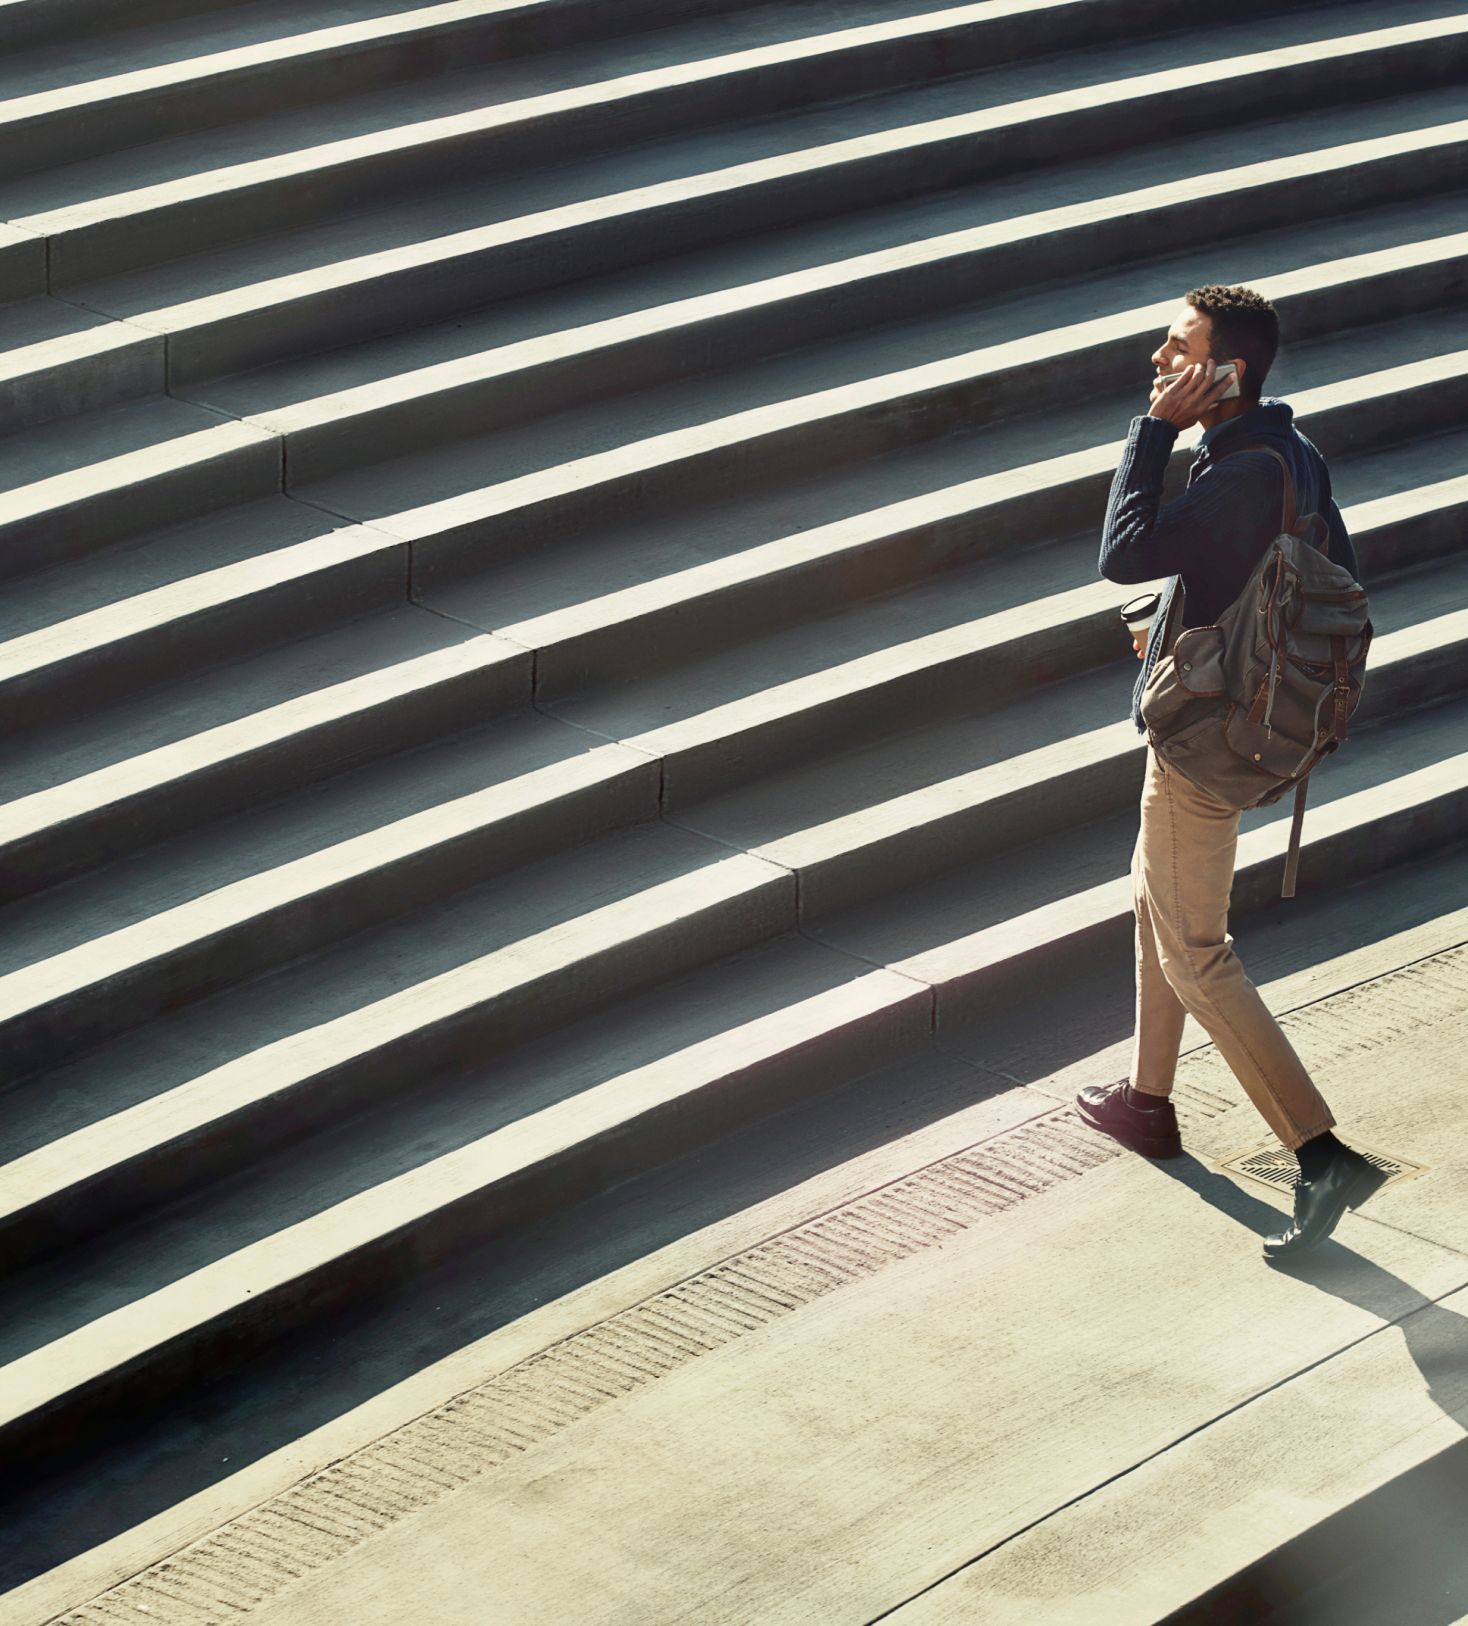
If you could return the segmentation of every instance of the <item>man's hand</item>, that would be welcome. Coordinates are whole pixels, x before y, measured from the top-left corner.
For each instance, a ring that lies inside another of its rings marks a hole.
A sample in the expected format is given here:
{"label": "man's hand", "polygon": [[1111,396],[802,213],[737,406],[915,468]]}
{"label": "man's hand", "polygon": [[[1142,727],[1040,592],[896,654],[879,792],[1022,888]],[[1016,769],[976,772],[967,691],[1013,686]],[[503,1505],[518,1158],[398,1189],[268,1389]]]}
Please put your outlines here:
{"label": "man's hand", "polygon": [[1160,379],[1154,382],[1148,414],[1184,430],[1197,423],[1201,415],[1219,401],[1229,386],[1232,374],[1216,379],[1216,365],[1211,358],[1204,362],[1191,364],[1169,384],[1164,385]]}
{"label": "man's hand", "polygon": [[1148,637],[1148,630],[1133,631],[1134,648],[1138,659],[1143,659],[1145,655]]}

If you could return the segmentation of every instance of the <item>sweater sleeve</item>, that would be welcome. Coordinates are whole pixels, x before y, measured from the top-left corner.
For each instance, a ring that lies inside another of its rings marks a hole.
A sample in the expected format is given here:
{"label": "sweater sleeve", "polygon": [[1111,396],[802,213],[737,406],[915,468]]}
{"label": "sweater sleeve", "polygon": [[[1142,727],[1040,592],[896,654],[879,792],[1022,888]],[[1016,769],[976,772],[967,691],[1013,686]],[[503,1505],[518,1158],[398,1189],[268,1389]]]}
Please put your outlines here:
{"label": "sweater sleeve", "polygon": [[1259,458],[1245,454],[1221,460],[1171,503],[1161,504],[1163,480],[1178,431],[1166,422],[1146,414],[1132,421],[1123,456],[1112,483],[1098,561],[1099,574],[1114,582],[1132,584],[1190,572],[1206,577],[1216,573],[1224,555],[1238,554],[1246,539],[1256,539],[1278,519],[1280,480],[1260,480]]}

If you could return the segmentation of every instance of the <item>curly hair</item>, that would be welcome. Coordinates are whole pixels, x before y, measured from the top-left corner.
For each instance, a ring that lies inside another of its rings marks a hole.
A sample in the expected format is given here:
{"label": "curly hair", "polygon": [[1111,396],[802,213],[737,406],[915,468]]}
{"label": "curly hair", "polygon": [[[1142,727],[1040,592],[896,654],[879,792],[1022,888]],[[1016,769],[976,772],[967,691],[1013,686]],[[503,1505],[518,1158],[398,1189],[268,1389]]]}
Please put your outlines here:
{"label": "curly hair", "polygon": [[1185,301],[1211,320],[1211,355],[1215,362],[1237,357],[1245,362],[1245,372],[1239,388],[1244,396],[1256,402],[1260,399],[1263,383],[1275,359],[1279,344],[1279,322],[1276,308],[1267,298],[1243,286],[1207,285],[1188,292]]}

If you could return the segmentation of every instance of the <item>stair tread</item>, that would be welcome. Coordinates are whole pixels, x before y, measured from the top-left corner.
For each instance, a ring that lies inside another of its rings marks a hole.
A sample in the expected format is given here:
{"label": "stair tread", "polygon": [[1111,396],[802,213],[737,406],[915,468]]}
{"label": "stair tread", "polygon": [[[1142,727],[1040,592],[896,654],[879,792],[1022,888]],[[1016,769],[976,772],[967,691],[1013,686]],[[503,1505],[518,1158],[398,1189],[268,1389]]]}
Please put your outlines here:
{"label": "stair tread", "polygon": [[7,743],[6,806],[22,799],[136,759],[145,753],[196,739],[210,730],[256,718],[269,709],[323,694],[326,690],[484,639],[476,630],[405,603],[311,638],[261,653],[196,676],[182,675],[168,686],[168,702],[150,690],[126,697],[120,705],[16,734]]}
{"label": "stair tread", "polygon": [[[410,140],[413,125],[582,86],[591,87],[650,69],[710,59],[769,39],[768,8],[756,29],[736,12],[688,31],[629,36],[521,59],[498,71],[490,63],[423,81],[404,80],[336,101],[322,101],[213,129],[208,142],[208,171],[301,153],[326,144],[400,131]],[[1288,45],[1331,41],[1380,29],[1378,8],[1357,3],[1324,13],[1307,11],[1130,41],[1124,46],[1100,46],[884,92],[827,107],[793,109],[769,124],[769,134],[755,143],[755,151],[767,152],[775,131],[783,149],[793,140],[830,139],[964,111],[1128,79],[1188,64],[1222,61]],[[0,215],[15,220],[49,219],[106,198],[187,180],[201,173],[196,144],[178,136],[85,161],[0,185]],[[1400,0],[1392,19],[1394,25],[1442,18],[1439,0]],[[802,10],[822,36],[830,32],[829,12],[810,5]]]}
{"label": "stair tread", "polygon": [[[1129,808],[999,856],[981,859],[889,896],[843,910],[807,929],[815,939],[879,965],[908,967],[925,955],[935,960],[947,948],[963,959],[962,944],[976,932],[1007,927],[1052,906],[1068,912],[1089,889],[1116,883],[1120,900],[1128,892],[1127,864],[1137,831],[1137,809]],[[1364,730],[1312,775],[1301,844],[1320,838],[1326,808],[1354,796],[1369,797],[1382,812],[1402,804],[1409,791],[1396,783],[1407,775],[1454,763],[1458,776],[1468,770],[1460,751],[1468,703],[1459,699],[1393,719],[1389,730]],[[1265,826],[1283,826],[1286,837],[1294,799],[1288,794],[1270,806],[1241,812],[1239,867],[1247,863],[1246,835]]]}
{"label": "stair tread", "polygon": [[[343,523],[312,508],[280,497],[170,527],[15,583],[0,607],[0,636],[17,638],[129,598],[258,556],[262,567],[236,587],[217,589],[238,594],[277,579],[269,558],[311,537],[333,537],[319,552],[328,559],[337,554],[334,534]],[[720,512],[696,530],[654,519],[648,527],[659,539],[638,551],[599,537],[592,545],[574,543],[497,568],[489,567],[467,583],[446,583],[425,595],[425,602],[482,626],[492,613],[501,627],[545,614],[585,581],[601,578],[610,592],[640,582],[676,554],[696,549],[700,560],[718,546],[726,512]],[[959,313],[905,329],[918,353],[942,353],[942,340],[974,346],[1061,326],[1127,299],[1185,285],[1205,273],[1201,253],[1178,265],[1172,257],[1137,269],[1140,282],[1128,285],[1120,272],[1097,279],[1094,290],[1073,281],[963,314],[972,326],[958,332]],[[1311,252],[1418,240],[1451,201],[1436,197],[1340,221],[1329,242],[1312,241]],[[1290,264],[1308,256],[1286,251],[1298,232],[1248,240],[1250,262]],[[114,425],[123,445],[136,442],[138,409],[130,407],[94,420]],[[101,624],[58,631],[51,643],[68,638],[83,649],[108,636],[109,627]],[[846,471],[833,471],[827,477],[834,500]],[[163,616],[179,613],[172,598],[150,613]],[[119,631],[132,632],[137,620],[124,613]],[[1336,480],[1342,494],[1352,475],[1349,466]],[[42,441],[53,446],[66,440],[54,430]],[[1334,345],[1326,348],[1342,355],[1353,347]],[[208,595],[209,584],[199,582],[197,595]],[[1294,361],[1287,355],[1280,368],[1287,373]],[[782,494],[773,505],[782,511],[787,500]],[[370,345],[362,353],[382,356]]]}
{"label": "stair tread", "polygon": [[[889,98],[864,98],[794,116],[709,132],[698,131],[505,180],[431,184],[403,198],[233,245],[173,257],[169,262],[88,280],[76,289],[89,305],[120,317],[143,316],[178,321],[182,306],[298,274],[317,284],[336,264],[410,245],[432,253],[434,240],[568,206],[582,204],[784,153],[800,154],[828,141],[891,128],[898,115]],[[1451,86],[1340,107],[1314,108],[1136,146],[1100,157],[1074,159],[937,196],[926,195],[882,214],[934,221],[945,213],[970,226],[1183,178],[1200,178],[1229,168],[1375,138],[1407,137],[1461,115],[1461,93]],[[927,107],[930,117],[973,111],[972,86],[965,80],[923,89],[922,95],[946,97],[943,108]],[[840,220],[830,222],[837,240],[852,227]],[[942,229],[933,223],[914,235]]]}
{"label": "stair tread", "polygon": [[[350,1119],[235,1176],[99,1241],[61,1290],[44,1263],[1,1295],[26,1310],[0,1317],[0,1364],[99,1314],[98,1292],[111,1286],[115,1302],[178,1279],[192,1270],[530,1115],[696,1046],[721,1042],[737,1048],[739,1029],[870,975],[867,967],[789,932],[661,984],[514,1049],[491,1066],[466,1058],[462,1071],[393,1103],[392,1108]],[[876,985],[890,996],[893,980],[879,977]]]}
{"label": "stair tread", "polygon": [[51,42],[10,52],[0,71],[0,112],[8,100],[75,88],[93,88],[93,82],[165,67],[186,70],[196,59],[222,52],[289,41],[312,30],[382,17],[382,0],[335,0],[303,7],[298,0],[251,0],[250,4],[229,6],[106,32],[79,32],[61,42]]}
{"label": "stair tread", "polygon": [[425,813],[603,747],[593,736],[528,709],[498,717],[491,723],[356,767],[262,805],[201,825],[93,871],[4,906],[0,975],[99,938],[239,882]]}
{"label": "stair tread", "polygon": [[[326,1206],[344,1181],[358,1190],[393,1167],[399,1176],[444,1149],[446,1140],[463,1146],[476,1129],[509,1124],[504,1095],[473,1125],[441,1103],[421,1104],[408,1120],[420,1138],[409,1145],[404,1125],[386,1113],[332,1132],[350,1148],[331,1185],[311,1184],[306,1177],[310,1169],[320,1183],[322,1158],[331,1161],[332,1148],[311,1147],[321,1155],[307,1165],[290,1153],[273,1166],[259,1189],[243,1194],[238,1186],[185,1204],[163,1218],[161,1228],[133,1228],[96,1255],[83,1276],[74,1277],[70,1290],[51,1296],[40,1320],[18,1314],[0,1319],[15,1330],[20,1348],[70,1323],[79,1333],[56,1369],[66,1380],[86,1371],[91,1362],[116,1358],[107,1336],[92,1339],[85,1320],[98,1314],[98,1296],[138,1307],[138,1294],[160,1278],[182,1286],[185,1271],[212,1266],[215,1291],[246,1293],[259,1283],[252,1276],[251,1244],[228,1259],[221,1258],[231,1234],[227,1221],[247,1203],[254,1205],[245,1225],[264,1242],[262,1262],[275,1268],[296,1268],[292,1253],[310,1256],[312,1245],[302,1232],[282,1248],[284,1225],[303,1210],[318,1247],[332,1247],[342,1218]],[[1039,900],[1080,906],[1098,884],[1106,885],[1115,905],[1125,903],[1124,855],[1135,833],[1135,810],[1095,821],[1023,851],[1029,863],[985,863],[947,879],[945,907],[926,897],[915,908],[910,894],[887,902],[883,918],[884,941],[877,940],[872,911],[841,920],[814,934],[815,941],[839,952],[821,966],[807,956],[799,978],[829,990],[834,982],[853,982],[863,959],[875,967],[912,964],[914,944],[932,945],[957,924],[963,936],[1034,910]],[[1390,757],[1385,775],[1376,762],[1378,789],[1418,763],[1454,765],[1455,783],[1468,776],[1468,759],[1441,757],[1442,747],[1459,743],[1468,702],[1397,725],[1390,736],[1373,735],[1347,760],[1360,766],[1370,758]],[[172,1313],[193,1318],[211,1313],[208,1292],[195,1307],[190,1283]],[[135,1337],[167,1336],[176,1329],[166,1318],[154,1329],[129,1310]],[[543,1072],[518,1104],[531,1109],[546,1100]],[[1325,803],[1369,789],[1370,767]],[[467,1099],[486,1076],[471,1066],[457,1086]],[[29,1297],[45,1280],[44,1269],[17,1283],[20,1296]],[[385,1205],[375,1223],[386,1228],[402,1217],[403,1207]],[[789,951],[783,939],[769,945],[762,971]],[[435,1197],[410,1193],[404,1206],[414,1214]],[[534,1059],[526,1073],[523,1054],[509,1087],[534,1076]],[[713,967],[706,967],[703,985],[714,999]],[[644,1009],[667,996],[667,987],[644,999]],[[201,1224],[200,1213],[218,1204],[223,1210]],[[554,1085],[558,1093],[580,1081],[573,1076]],[[365,1214],[350,1233],[373,1227]],[[746,954],[743,965],[760,963],[762,956]],[[541,1045],[531,1054],[537,1058],[553,1047]],[[779,986],[766,978],[765,995]],[[700,1021],[710,1015],[706,1007],[696,1010]]]}

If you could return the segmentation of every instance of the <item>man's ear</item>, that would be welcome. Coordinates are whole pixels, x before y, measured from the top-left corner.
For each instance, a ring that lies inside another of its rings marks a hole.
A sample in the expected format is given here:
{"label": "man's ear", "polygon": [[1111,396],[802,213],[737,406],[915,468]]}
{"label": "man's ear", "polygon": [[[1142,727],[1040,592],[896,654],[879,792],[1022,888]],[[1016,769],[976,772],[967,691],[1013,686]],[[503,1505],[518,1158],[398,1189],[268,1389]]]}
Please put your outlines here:
{"label": "man's ear", "polygon": [[1236,357],[1232,359],[1236,369],[1236,376],[1241,394],[1245,393],[1244,388],[1244,379],[1247,367],[1247,363],[1241,358]]}

